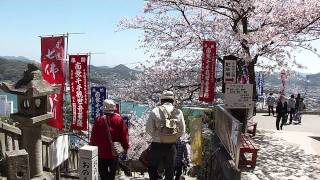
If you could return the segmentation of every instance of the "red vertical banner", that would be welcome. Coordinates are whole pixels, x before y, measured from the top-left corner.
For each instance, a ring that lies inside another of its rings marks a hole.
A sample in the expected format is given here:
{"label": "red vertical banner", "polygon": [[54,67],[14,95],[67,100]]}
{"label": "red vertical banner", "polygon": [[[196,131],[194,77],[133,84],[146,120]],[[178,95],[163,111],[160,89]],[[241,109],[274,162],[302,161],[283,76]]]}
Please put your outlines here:
{"label": "red vertical banner", "polygon": [[215,89],[215,75],[216,55],[216,42],[214,41],[203,41],[203,53],[202,57],[201,78],[201,86],[199,98],[200,101],[208,102],[209,103],[214,101]]}
{"label": "red vertical banner", "polygon": [[63,104],[64,82],[64,46],[65,48],[64,36],[57,36],[53,37],[45,37],[41,38],[41,66],[43,79],[52,84],[61,84],[60,94],[53,94],[49,95],[49,100],[51,107],[50,111],[51,111],[53,118],[49,120],[48,124],[53,127],[61,129],[64,127],[63,118]]}
{"label": "red vertical banner", "polygon": [[70,55],[69,57],[69,61],[70,83],[70,91],[72,111],[72,119],[71,128],[75,130],[87,130],[88,106],[88,71],[88,64],[87,66],[88,56],[86,55]]}

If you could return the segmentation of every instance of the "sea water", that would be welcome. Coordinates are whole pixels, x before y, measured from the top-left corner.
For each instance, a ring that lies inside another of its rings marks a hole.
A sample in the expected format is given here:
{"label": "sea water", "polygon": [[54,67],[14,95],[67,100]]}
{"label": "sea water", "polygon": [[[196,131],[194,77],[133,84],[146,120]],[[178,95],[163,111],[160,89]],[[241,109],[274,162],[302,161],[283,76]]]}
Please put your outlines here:
{"label": "sea water", "polygon": [[121,114],[130,114],[134,113],[138,118],[142,117],[144,113],[148,110],[148,106],[143,104],[139,104],[135,102],[125,101],[121,101],[120,106]]}
{"label": "sea water", "polygon": [[[142,117],[142,116],[146,111],[148,108],[148,106],[146,105],[140,104],[133,102],[121,101],[120,105],[121,113],[122,114],[134,113],[137,117]],[[9,93],[6,93],[0,90],[0,95],[6,95],[7,97],[7,101],[13,101],[13,111],[14,113],[17,112],[17,96]]]}

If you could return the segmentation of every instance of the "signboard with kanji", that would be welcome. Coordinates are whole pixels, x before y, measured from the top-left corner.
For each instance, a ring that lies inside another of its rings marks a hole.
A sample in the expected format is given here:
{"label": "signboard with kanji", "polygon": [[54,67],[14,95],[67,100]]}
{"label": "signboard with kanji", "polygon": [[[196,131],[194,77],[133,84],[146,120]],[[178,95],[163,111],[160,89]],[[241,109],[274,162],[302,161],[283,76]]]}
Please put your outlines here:
{"label": "signboard with kanji", "polygon": [[216,42],[214,41],[203,41],[203,53],[202,57],[201,76],[201,84],[199,98],[200,101],[211,103],[214,101],[215,91],[215,75],[216,55]]}
{"label": "signboard with kanji", "polygon": [[71,128],[74,130],[87,130],[87,121],[88,115],[87,117],[88,109],[88,100],[89,102],[88,95],[88,67],[87,69],[88,63],[88,55],[69,55],[70,85],[70,91],[72,111],[72,119]]}
{"label": "signboard with kanji", "polygon": [[225,59],[224,62],[224,83],[229,84],[235,84],[236,82],[237,75],[236,77],[236,75],[237,61],[232,59],[233,60],[229,59]]}
{"label": "signboard with kanji", "polygon": [[248,109],[252,107],[253,103],[252,99],[253,89],[253,85],[251,84],[226,84],[226,88],[225,92],[224,97],[225,108],[243,108]]}
{"label": "signboard with kanji", "polygon": [[49,100],[51,108],[50,111],[53,117],[48,121],[48,124],[53,127],[61,129],[64,128],[63,115],[63,96],[64,92],[65,74],[64,60],[65,36],[52,36],[48,37],[41,37],[41,63],[42,75],[44,80],[51,84],[59,84],[61,89],[59,94],[49,94]]}
{"label": "signboard with kanji", "polygon": [[92,123],[95,123],[96,118],[99,116],[103,115],[103,102],[107,97],[106,87],[100,86],[98,87],[91,87],[91,111]]}

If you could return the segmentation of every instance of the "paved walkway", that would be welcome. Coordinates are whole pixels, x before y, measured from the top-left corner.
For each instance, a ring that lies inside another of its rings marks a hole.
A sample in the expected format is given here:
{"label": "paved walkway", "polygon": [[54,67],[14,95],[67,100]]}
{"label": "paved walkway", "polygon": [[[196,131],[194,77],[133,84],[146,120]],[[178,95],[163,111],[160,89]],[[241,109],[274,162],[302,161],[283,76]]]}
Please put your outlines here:
{"label": "paved walkway", "polygon": [[[283,127],[283,130],[287,131],[304,132],[308,132],[320,135],[320,115],[302,115],[302,121],[301,125],[288,125]],[[257,116],[254,116],[254,120],[258,122],[258,129],[265,129],[276,130],[276,117],[271,116],[267,116],[267,113],[263,114],[258,113]]]}
{"label": "paved walkway", "polygon": [[289,125],[285,126],[283,131],[279,131],[275,130],[275,117],[267,116],[263,116],[262,114],[258,114],[255,119],[258,123],[258,130],[257,135],[253,138],[259,147],[257,165],[255,169],[245,169],[242,175],[242,179],[247,180],[320,180],[320,116],[316,115],[304,115],[302,122],[302,125]]}

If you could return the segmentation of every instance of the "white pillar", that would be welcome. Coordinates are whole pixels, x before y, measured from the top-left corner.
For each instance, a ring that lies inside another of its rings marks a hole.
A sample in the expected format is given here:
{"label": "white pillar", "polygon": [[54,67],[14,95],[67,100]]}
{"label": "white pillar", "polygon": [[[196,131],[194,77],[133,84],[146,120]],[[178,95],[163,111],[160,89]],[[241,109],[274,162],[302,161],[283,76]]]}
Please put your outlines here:
{"label": "white pillar", "polygon": [[79,155],[80,159],[79,164],[79,180],[98,180],[98,147],[96,146],[92,146],[86,145],[79,149]]}

